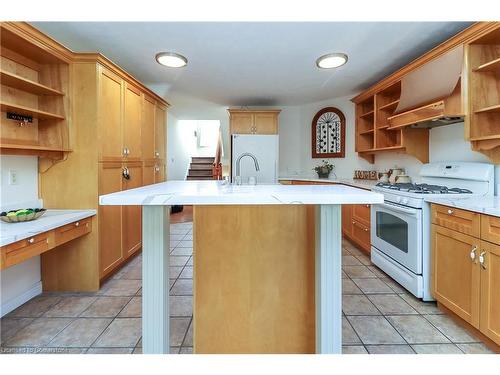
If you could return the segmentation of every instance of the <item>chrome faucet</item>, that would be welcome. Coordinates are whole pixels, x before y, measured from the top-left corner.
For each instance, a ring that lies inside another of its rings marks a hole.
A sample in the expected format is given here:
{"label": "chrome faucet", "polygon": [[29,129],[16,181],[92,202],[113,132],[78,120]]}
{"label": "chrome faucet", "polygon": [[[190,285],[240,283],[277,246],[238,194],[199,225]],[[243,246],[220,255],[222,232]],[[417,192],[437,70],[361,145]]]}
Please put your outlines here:
{"label": "chrome faucet", "polygon": [[249,153],[243,153],[237,158],[236,163],[236,173],[235,180],[236,184],[241,185],[240,167],[241,159],[246,156],[250,157],[252,158],[254,162],[255,170],[258,171],[260,170],[259,164],[257,159],[253,154]]}

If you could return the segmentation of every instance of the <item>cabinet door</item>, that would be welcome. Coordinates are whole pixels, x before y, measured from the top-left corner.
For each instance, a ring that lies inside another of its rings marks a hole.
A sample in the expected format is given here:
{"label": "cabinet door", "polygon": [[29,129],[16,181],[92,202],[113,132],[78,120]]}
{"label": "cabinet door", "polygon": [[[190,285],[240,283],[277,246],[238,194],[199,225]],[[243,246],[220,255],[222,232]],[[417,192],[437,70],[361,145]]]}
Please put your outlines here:
{"label": "cabinet door", "polygon": [[352,205],[343,205],[341,206],[342,214],[342,232],[345,236],[352,237]]}
{"label": "cabinet door", "polygon": [[142,121],[141,135],[142,147],[142,157],[146,160],[155,159],[155,101],[147,96],[144,96],[143,104]]}
{"label": "cabinet door", "polygon": [[360,222],[366,226],[370,227],[370,205],[366,204],[358,204],[352,206],[353,208],[353,219],[359,222]]}
{"label": "cabinet door", "polygon": [[482,240],[481,245],[481,254],[483,255],[484,261],[481,266],[481,307],[480,330],[497,344],[500,345],[500,246]]}
{"label": "cabinet door", "polygon": [[127,151],[125,156],[127,160],[140,160],[142,155],[141,132],[142,103],[141,92],[135,87],[127,83],[125,87],[123,133],[123,148]]}
{"label": "cabinet door", "polygon": [[160,106],[156,106],[155,111],[155,159],[166,160],[166,149],[165,145],[166,141],[166,109]]}
{"label": "cabinet door", "polygon": [[432,224],[432,289],[434,298],[473,326],[479,329],[480,270],[478,261],[480,248],[480,241],[473,237],[442,227]]}
{"label": "cabinet door", "polygon": [[121,160],[123,155],[122,138],[122,93],[123,81],[118,77],[100,66],[100,86],[99,109],[100,114],[99,119],[99,131],[100,161],[114,161]]}
{"label": "cabinet door", "polygon": [[254,125],[254,115],[251,113],[241,112],[243,113],[232,113],[230,116],[230,128],[231,134],[250,134],[254,133],[253,129]]}
{"label": "cabinet door", "polygon": [[[122,247],[122,206],[99,206],[99,212],[100,274],[101,278],[110,272],[120,264],[123,260]],[[99,170],[99,195],[122,191],[122,168],[121,163],[113,162],[115,163],[101,163]]]}
{"label": "cabinet door", "polygon": [[258,112],[254,114],[254,132],[257,134],[278,134],[278,117],[276,113],[268,113],[264,112],[260,113]]}
{"label": "cabinet door", "polygon": [[[123,223],[122,232],[123,256],[127,258],[141,248],[142,218],[142,206],[123,206]],[[128,171],[130,179],[124,179],[124,184],[123,189],[126,190],[136,188],[142,186],[143,179],[142,172],[142,167],[139,163],[136,165],[127,164],[126,167]]]}
{"label": "cabinet door", "polygon": [[355,242],[358,246],[361,249],[370,254],[371,249],[370,227],[361,222],[354,219],[351,221],[352,225],[352,233],[351,240]]}
{"label": "cabinet door", "polygon": [[155,183],[157,183],[164,182],[166,179],[166,169],[164,164],[157,164],[159,165],[155,165],[155,170],[154,168],[155,174]]}
{"label": "cabinet door", "polygon": [[146,163],[143,167],[142,171],[143,181],[143,186],[148,185],[154,184],[155,182],[155,169],[156,167],[154,163]]}

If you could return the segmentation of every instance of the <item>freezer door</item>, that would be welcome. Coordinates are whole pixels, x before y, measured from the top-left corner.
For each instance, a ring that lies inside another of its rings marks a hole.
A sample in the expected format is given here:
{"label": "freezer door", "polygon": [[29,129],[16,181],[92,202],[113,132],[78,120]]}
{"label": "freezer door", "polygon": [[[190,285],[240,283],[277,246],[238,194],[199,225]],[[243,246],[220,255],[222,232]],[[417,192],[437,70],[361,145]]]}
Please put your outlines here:
{"label": "freezer door", "polygon": [[236,134],[232,136],[232,177],[236,176],[236,162],[239,156],[245,153],[249,153],[255,156],[258,162],[259,167],[259,171],[255,171],[255,164],[252,158],[248,156],[244,156],[240,161],[240,173],[243,183],[247,183],[250,176],[255,176],[257,180],[257,184],[262,184],[277,183],[278,171],[278,167],[279,139],[277,135],[242,135]]}

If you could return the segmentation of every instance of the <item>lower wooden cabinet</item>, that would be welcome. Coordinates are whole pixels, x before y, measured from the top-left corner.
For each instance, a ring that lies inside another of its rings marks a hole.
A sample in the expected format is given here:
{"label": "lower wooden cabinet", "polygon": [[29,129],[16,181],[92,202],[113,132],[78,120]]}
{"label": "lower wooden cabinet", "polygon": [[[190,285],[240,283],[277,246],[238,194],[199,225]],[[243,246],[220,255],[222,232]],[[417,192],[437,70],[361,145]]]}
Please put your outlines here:
{"label": "lower wooden cabinet", "polygon": [[[123,257],[127,258],[142,248],[142,206],[122,206],[122,247]],[[143,170],[141,163],[135,164],[129,164],[126,165],[128,175],[128,179],[124,179],[122,190],[126,190],[141,187],[143,183],[142,168]]]}
{"label": "lower wooden cabinet", "polygon": [[[444,222],[434,215],[431,232],[432,250],[432,292],[435,299],[445,307],[490,339],[497,345],[497,350],[500,350],[500,244],[489,241],[496,240],[495,229],[490,228],[493,222],[497,222],[498,218],[486,215],[478,214],[477,219],[483,229],[477,236],[468,235],[460,232],[464,229],[453,222],[463,223],[463,215],[455,219],[451,218]],[[432,212],[448,212],[444,206],[432,205]],[[460,231],[449,228],[459,228]],[[479,223],[474,226],[479,228]]]}
{"label": "lower wooden cabinet", "polygon": [[342,231],[343,235],[348,237],[352,237],[352,205],[343,205],[341,206],[342,216]]}

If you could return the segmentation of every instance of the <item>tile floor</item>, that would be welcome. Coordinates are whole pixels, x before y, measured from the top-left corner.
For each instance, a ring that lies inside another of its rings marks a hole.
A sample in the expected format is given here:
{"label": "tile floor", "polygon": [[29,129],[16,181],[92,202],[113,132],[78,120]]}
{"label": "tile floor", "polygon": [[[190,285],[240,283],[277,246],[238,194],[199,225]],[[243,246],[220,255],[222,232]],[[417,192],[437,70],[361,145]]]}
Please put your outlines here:
{"label": "tile floor", "polygon": [[[103,285],[99,292],[86,294],[46,293],[33,299],[1,319],[1,336],[0,353],[141,353],[141,256],[139,255]],[[413,297],[370,262],[367,256],[346,241],[343,245],[343,353],[354,354],[475,353],[491,353],[482,343],[470,335],[437,309],[435,303],[425,303]],[[192,354],[192,273],[193,269],[192,246],[192,223],[178,223],[171,225],[171,290],[171,353]]]}

